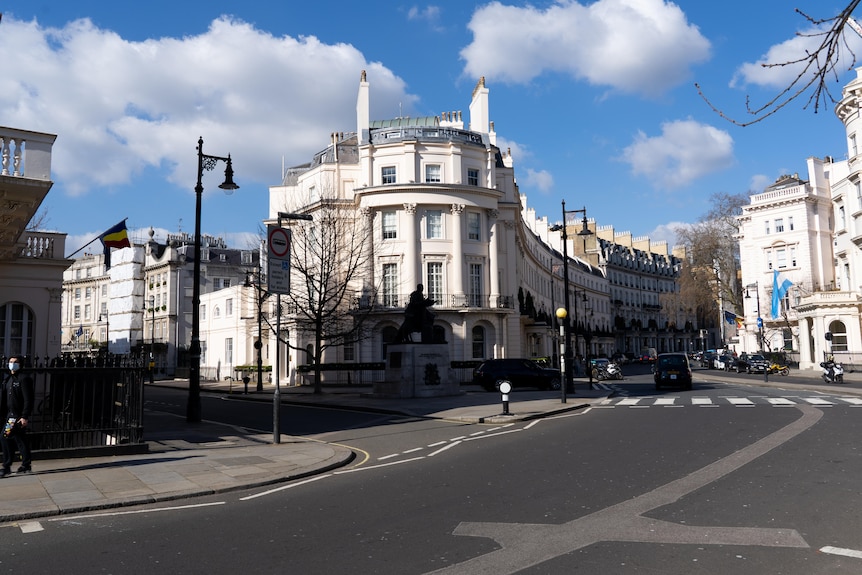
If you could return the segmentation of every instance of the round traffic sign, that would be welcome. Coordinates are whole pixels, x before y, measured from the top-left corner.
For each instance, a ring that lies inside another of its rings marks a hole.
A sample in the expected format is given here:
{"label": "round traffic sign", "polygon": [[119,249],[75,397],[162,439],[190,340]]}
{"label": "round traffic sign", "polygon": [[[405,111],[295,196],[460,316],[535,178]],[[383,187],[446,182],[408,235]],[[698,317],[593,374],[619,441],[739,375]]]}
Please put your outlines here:
{"label": "round traffic sign", "polygon": [[288,254],[290,247],[290,243],[287,229],[275,227],[270,231],[268,240],[270,253],[272,253],[275,257],[282,258]]}

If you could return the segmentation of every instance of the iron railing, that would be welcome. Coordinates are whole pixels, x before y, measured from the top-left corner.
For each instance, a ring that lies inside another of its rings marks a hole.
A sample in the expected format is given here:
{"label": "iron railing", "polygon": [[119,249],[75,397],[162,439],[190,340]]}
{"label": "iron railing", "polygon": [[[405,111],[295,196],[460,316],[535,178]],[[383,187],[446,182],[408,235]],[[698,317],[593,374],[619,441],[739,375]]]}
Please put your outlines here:
{"label": "iron railing", "polygon": [[31,447],[34,451],[50,452],[56,450],[89,450],[100,448],[109,453],[113,451],[145,451],[146,447],[143,437],[143,406],[144,370],[140,363],[126,358],[109,361],[97,361],[81,358],[74,360],[57,359],[43,366],[25,369],[21,375],[33,378],[35,399],[33,411],[29,423],[29,435]]}
{"label": "iron railing", "polygon": [[[472,308],[477,309],[487,309],[491,308],[506,309],[514,309],[514,299],[510,296],[499,295],[493,297],[487,294],[439,294],[433,295],[425,294],[435,301],[433,308],[439,310]],[[404,309],[409,301],[409,294],[379,294],[375,296],[367,295],[355,297],[353,303],[354,309],[367,309],[371,307],[381,310]]]}

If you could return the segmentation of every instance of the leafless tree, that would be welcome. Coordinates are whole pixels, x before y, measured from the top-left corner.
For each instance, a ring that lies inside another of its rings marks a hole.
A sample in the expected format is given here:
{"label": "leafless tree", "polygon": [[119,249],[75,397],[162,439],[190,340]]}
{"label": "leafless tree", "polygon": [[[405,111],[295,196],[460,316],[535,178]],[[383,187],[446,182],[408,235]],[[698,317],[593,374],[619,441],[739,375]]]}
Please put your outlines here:
{"label": "leafless tree", "polygon": [[761,106],[755,108],[751,104],[750,97],[746,97],[746,111],[754,118],[748,121],[740,121],[732,118],[719,109],[707,98],[699,84],[695,84],[698,92],[705,101],[718,115],[736,125],[743,127],[757,123],[773,115],[793,101],[804,96],[810,90],[804,109],[812,105],[816,114],[821,106],[836,102],[826,82],[831,77],[838,81],[840,72],[837,68],[844,52],[850,56],[849,69],[854,69],[856,62],[856,55],[849,45],[845,36],[847,25],[852,28],[853,32],[862,36],[862,29],[851,16],[862,0],[852,0],[837,14],[831,17],[822,19],[813,17],[798,9],[794,10],[816,28],[817,31],[808,33],[797,32],[798,36],[819,39],[819,43],[813,51],[806,50],[804,54],[795,59],[782,62],[761,63],[764,68],[779,68],[800,66],[800,71],[790,83],[771,99]]}
{"label": "leafless tree", "polygon": [[[368,231],[362,216],[350,201],[326,199],[317,203],[312,211],[313,222],[297,221],[292,223],[291,284],[290,294],[283,296],[288,320],[297,334],[304,335],[313,342],[314,393],[321,393],[321,368],[325,349],[358,343],[366,336],[366,319],[372,310],[371,306],[356,306],[357,295],[368,288],[366,275],[370,254],[368,248]],[[298,351],[306,351],[298,346],[291,346]],[[374,301],[373,296],[365,301]]]}
{"label": "leafless tree", "polygon": [[739,226],[736,216],[741,215],[742,206],[749,204],[749,196],[745,194],[732,195],[718,192],[711,197],[711,208],[697,223],[677,229],[678,240],[687,248],[689,259],[680,279],[680,288],[682,299],[688,303],[690,308],[700,310],[708,308],[715,309],[715,303],[721,300],[729,304],[739,313],[742,309],[740,281],[738,273],[739,267],[739,244],[734,236],[738,231]]}

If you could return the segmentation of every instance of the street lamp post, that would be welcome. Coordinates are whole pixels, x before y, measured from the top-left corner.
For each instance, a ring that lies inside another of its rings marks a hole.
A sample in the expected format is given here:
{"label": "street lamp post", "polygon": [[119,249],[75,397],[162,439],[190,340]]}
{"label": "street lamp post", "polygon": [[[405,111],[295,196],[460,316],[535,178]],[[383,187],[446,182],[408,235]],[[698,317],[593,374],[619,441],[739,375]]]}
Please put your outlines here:
{"label": "street lamp post", "polygon": [[256,289],[257,321],[257,339],[254,344],[257,354],[257,377],[256,392],[263,392],[262,367],[262,330],[263,304],[267,295],[268,295],[262,286],[261,272],[259,264],[257,274],[257,281],[256,283],[249,279],[254,274],[250,271],[246,278],[245,286],[250,288],[253,284]]}
{"label": "street lamp post", "polygon": [[106,325],[106,335],[105,342],[106,352],[110,354],[110,342],[109,319],[109,314],[107,313],[100,314],[99,321],[105,321]]}
{"label": "street lamp post", "polygon": [[195,188],[196,199],[195,222],[195,243],[193,277],[193,296],[192,331],[189,352],[190,363],[189,374],[189,390],[188,394],[186,418],[188,422],[201,422],[200,383],[200,365],[201,355],[200,332],[200,318],[199,314],[201,281],[200,275],[201,269],[201,209],[203,188],[202,181],[203,170],[212,171],[220,160],[226,163],[225,181],[218,187],[229,194],[240,187],[233,182],[233,175],[232,162],[230,156],[224,157],[206,155],[202,153],[203,139],[199,138],[197,149],[198,156],[197,181]]}
{"label": "street lamp post", "polygon": [[[584,237],[584,246],[586,252],[586,237],[592,234],[588,226],[585,207],[581,209],[571,210],[565,210],[565,202],[563,199],[562,206],[563,224],[549,228],[550,231],[560,231],[563,248],[564,286],[564,304],[568,316],[568,312],[570,305],[567,242],[568,237],[567,228],[567,215],[580,213],[583,214],[582,223],[582,228],[577,235]],[[571,329],[570,322],[565,321],[565,334],[564,334],[566,354],[565,385],[574,393],[571,368],[573,361],[571,342]],[[589,383],[589,388],[592,389],[592,379],[590,376]],[[589,372],[589,365],[585,365],[586,368]]]}
{"label": "street lamp post", "polygon": [[561,307],[554,312],[559,321],[560,339],[560,348],[559,352],[560,358],[561,382],[561,403],[566,403],[567,399],[566,394],[566,383],[567,365],[565,357],[567,352],[566,347],[566,341],[564,335],[564,327],[567,323],[567,310]]}
{"label": "street lamp post", "polygon": [[763,351],[763,322],[761,315],[759,293],[759,286],[758,282],[755,282],[746,286],[746,293],[745,298],[750,299],[749,289],[753,287],[756,293],[756,312],[757,314],[756,323],[758,330],[758,351]]}
{"label": "street lamp post", "polygon": [[155,366],[154,355],[154,351],[155,317],[155,296],[151,295],[149,299],[150,308],[152,320],[151,321],[151,342],[149,354],[149,363],[148,361],[149,370],[150,384],[154,384],[154,370]]}

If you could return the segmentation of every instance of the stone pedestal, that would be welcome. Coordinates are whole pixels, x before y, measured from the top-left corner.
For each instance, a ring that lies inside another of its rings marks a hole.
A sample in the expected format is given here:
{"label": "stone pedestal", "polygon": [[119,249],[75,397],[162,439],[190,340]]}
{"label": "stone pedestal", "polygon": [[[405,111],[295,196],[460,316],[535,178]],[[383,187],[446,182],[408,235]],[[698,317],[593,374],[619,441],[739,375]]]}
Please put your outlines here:
{"label": "stone pedestal", "polygon": [[447,344],[418,344],[390,344],[387,349],[385,381],[374,384],[374,395],[380,397],[390,397],[401,398],[451,396],[460,394],[460,385],[451,366]]}

